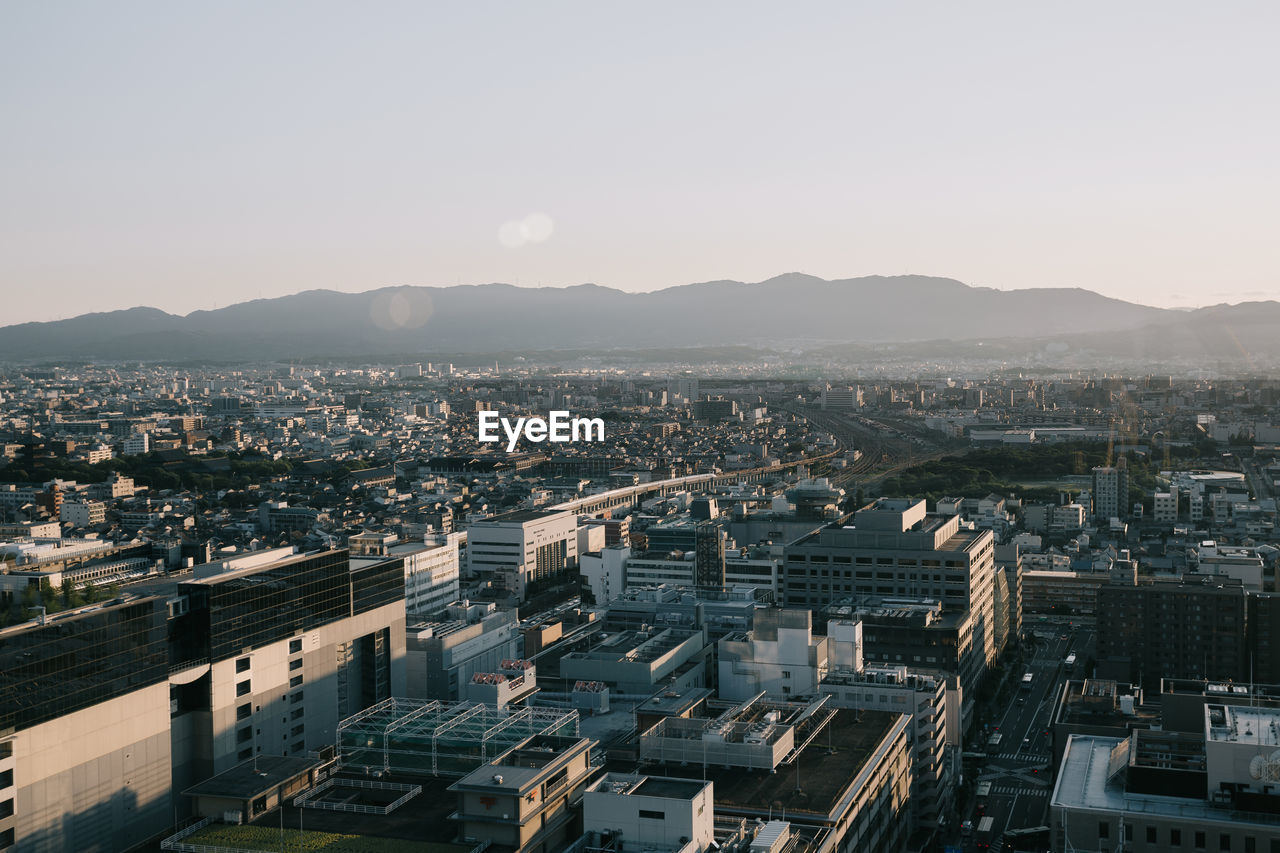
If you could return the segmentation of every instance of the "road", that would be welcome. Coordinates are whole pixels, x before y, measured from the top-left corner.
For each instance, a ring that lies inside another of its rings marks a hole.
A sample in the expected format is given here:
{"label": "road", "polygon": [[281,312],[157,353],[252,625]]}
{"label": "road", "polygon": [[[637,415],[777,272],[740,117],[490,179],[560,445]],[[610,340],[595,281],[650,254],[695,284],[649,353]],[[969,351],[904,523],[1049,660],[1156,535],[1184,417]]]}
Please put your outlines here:
{"label": "road", "polygon": [[[1004,838],[1008,830],[1045,826],[1052,783],[1051,763],[1052,759],[1051,719],[1055,702],[1067,678],[1083,678],[1085,662],[1092,656],[1093,629],[1076,623],[1073,628],[1066,619],[1059,622],[1024,622],[1024,631],[1034,632],[1043,637],[1036,645],[1035,654],[1023,668],[1033,675],[1030,689],[1014,688],[1014,695],[993,726],[979,736],[983,744],[996,730],[1002,735],[998,751],[991,753],[979,772],[977,782],[991,782],[991,792],[964,817],[979,823],[978,808],[985,808],[985,814],[994,818],[993,835],[988,849],[995,852],[1030,849],[1036,846],[1021,843],[1017,846]],[[967,850],[978,850],[977,838],[967,838],[962,846]],[[1075,665],[1068,671],[1064,661],[1073,651],[1076,655]],[[1011,673],[1010,682],[1020,684],[1023,672]]]}

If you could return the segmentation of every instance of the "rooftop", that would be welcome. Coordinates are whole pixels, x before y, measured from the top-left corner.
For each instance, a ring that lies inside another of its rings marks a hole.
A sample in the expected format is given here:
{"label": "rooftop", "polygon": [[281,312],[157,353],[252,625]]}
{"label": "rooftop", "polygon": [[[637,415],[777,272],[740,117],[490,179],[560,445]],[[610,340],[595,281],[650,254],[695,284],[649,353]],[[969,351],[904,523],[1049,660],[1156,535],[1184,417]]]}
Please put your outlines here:
{"label": "rooftop", "polygon": [[1265,824],[1273,828],[1280,822],[1280,816],[1244,811],[1210,804],[1209,800],[1141,793],[1126,792],[1118,772],[1127,766],[1129,751],[1129,739],[1080,735],[1072,735],[1068,741],[1049,805],[1073,809],[1105,810],[1135,815],[1147,814],[1179,819],[1187,823]]}
{"label": "rooftop", "polygon": [[1273,747],[1280,746],[1280,710],[1239,705],[1206,704],[1206,741],[1250,744]]}
{"label": "rooftop", "polygon": [[189,796],[224,797],[238,799],[251,799],[320,765],[320,761],[309,758],[261,755],[254,759],[248,760],[208,779],[182,792]]}
{"label": "rooftop", "polygon": [[[735,808],[763,811],[784,809],[789,813],[829,816],[879,746],[898,723],[906,720],[906,716],[888,712],[839,710],[835,717],[800,753],[795,761],[779,767],[777,771],[714,767],[705,768],[706,780],[714,783],[717,811],[731,811]],[[689,778],[702,778],[704,767],[667,764],[658,768],[662,775]]]}
{"label": "rooftop", "polygon": [[490,518],[481,520],[475,523],[483,525],[498,524],[519,524],[546,519],[567,514],[562,510],[543,510],[521,509],[497,515]]}

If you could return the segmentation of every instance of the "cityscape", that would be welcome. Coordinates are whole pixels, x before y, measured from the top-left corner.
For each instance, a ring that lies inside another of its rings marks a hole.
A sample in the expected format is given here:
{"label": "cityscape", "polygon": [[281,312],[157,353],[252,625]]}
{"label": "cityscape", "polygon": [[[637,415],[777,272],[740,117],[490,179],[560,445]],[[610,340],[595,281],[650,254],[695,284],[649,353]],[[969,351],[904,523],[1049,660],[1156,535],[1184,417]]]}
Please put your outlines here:
{"label": "cityscape", "polygon": [[[418,362],[353,366],[12,365],[0,383],[0,503],[3,838],[13,849],[571,851],[1086,850],[1123,838],[1166,849],[1270,849],[1280,836],[1270,808],[1280,725],[1277,491],[1280,486],[1280,381],[1263,378],[996,374],[833,383],[754,374],[744,365],[627,370]],[[603,441],[555,444],[517,434],[517,447],[479,440],[481,411],[515,420],[564,409],[605,425]]]}
{"label": "cityscape", "polygon": [[44,0],[0,4],[0,609],[0,853],[1280,853],[1280,75],[1280,3],[1056,3],[522,3]]}

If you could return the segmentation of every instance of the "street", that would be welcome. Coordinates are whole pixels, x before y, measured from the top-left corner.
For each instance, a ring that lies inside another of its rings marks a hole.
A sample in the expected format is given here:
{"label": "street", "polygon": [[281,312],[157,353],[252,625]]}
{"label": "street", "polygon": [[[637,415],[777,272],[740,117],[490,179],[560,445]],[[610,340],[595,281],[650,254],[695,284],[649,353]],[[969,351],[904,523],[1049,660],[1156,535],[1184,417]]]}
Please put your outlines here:
{"label": "street", "polygon": [[[1023,630],[1040,636],[1033,655],[1020,672],[1010,673],[1013,695],[995,723],[975,737],[975,744],[985,744],[993,733],[1000,732],[1000,742],[982,765],[977,778],[978,783],[990,782],[990,791],[983,797],[979,797],[967,817],[977,827],[982,815],[994,818],[990,838],[968,837],[964,839],[964,850],[982,849],[980,843],[989,843],[991,851],[1036,849],[1035,845],[1017,846],[1005,838],[1008,831],[1045,826],[1052,779],[1050,764],[1052,753],[1051,721],[1054,705],[1066,679],[1085,677],[1084,667],[1092,652],[1093,628],[1063,620],[1049,622],[1027,621]],[[1021,686],[1024,672],[1032,673],[1030,686]],[[1065,661],[1071,653],[1077,654],[1073,666],[1067,668]]]}

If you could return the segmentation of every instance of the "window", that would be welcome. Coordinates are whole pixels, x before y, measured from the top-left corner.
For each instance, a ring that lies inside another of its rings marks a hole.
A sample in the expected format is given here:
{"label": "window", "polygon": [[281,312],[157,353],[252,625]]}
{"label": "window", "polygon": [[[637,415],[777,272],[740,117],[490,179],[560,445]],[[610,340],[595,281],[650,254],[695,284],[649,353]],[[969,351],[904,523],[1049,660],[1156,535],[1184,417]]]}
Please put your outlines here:
{"label": "window", "polygon": [[0,819],[10,817],[14,812],[14,800],[12,797],[0,803]]}
{"label": "window", "polygon": [[299,719],[303,717],[305,713],[305,709],[301,708],[295,708],[291,713],[290,717],[295,720]]}
{"label": "window", "polygon": [[250,741],[252,737],[252,727],[248,727],[237,730],[237,743],[244,743]]}
{"label": "window", "polygon": [[1148,844],[1153,844],[1157,842],[1157,831],[1155,826],[1148,826],[1146,829],[1146,840]]}
{"label": "window", "polygon": [[299,658],[290,661],[289,666],[290,671],[299,670],[303,665],[303,659]]}
{"label": "window", "polygon": [[252,748],[246,748],[239,751],[237,758],[242,761],[251,758],[253,754]]}
{"label": "window", "polygon": [[303,675],[298,675],[291,677],[290,682],[290,687],[296,687],[300,686],[303,682]]}
{"label": "window", "polygon": [[564,768],[551,775],[542,785],[542,794],[544,800],[564,785],[567,780],[568,774],[567,768]]}
{"label": "window", "polygon": [[0,790],[7,788],[12,787],[13,783],[13,770],[11,769],[0,772]]}
{"label": "window", "polygon": [[639,817],[643,819],[665,820],[665,813],[660,811],[640,809],[638,813]]}
{"label": "window", "polygon": [[1229,833],[1220,833],[1219,844],[1219,851],[1231,851],[1231,837]]}
{"label": "window", "polygon": [[237,720],[244,720],[250,717],[252,712],[252,703],[246,703],[237,707]]}
{"label": "window", "polygon": [[236,684],[236,696],[241,697],[247,695],[251,692],[251,681],[247,679]]}
{"label": "window", "polygon": [[1244,847],[1245,853],[1256,853],[1257,845],[1255,836],[1247,836],[1244,840]]}
{"label": "window", "polygon": [[302,651],[302,638],[296,638],[289,641],[289,654],[296,654]]}
{"label": "window", "polygon": [[0,832],[0,849],[5,849],[12,846],[15,842],[15,831],[13,827]]}
{"label": "window", "polygon": [[299,702],[303,700],[303,690],[298,690],[290,696],[290,702],[295,703]]}
{"label": "window", "polygon": [[791,675],[790,671],[782,671],[782,677],[785,679],[790,679]]}
{"label": "window", "polygon": [[291,747],[291,751],[295,753],[302,753],[305,749],[305,745],[303,741],[298,741],[293,743]]}
{"label": "window", "polygon": [[247,672],[250,668],[250,657],[244,657],[236,660],[236,674]]}
{"label": "window", "polygon": [[1110,835],[1108,822],[1100,821],[1098,825],[1098,837],[1100,840],[1109,839]]}
{"label": "window", "polygon": [[1203,831],[1196,831],[1194,837],[1194,848],[1202,850],[1206,848],[1206,833]]}
{"label": "window", "polygon": [[1169,840],[1170,846],[1181,846],[1182,842],[1180,829],[1170,829]]}

